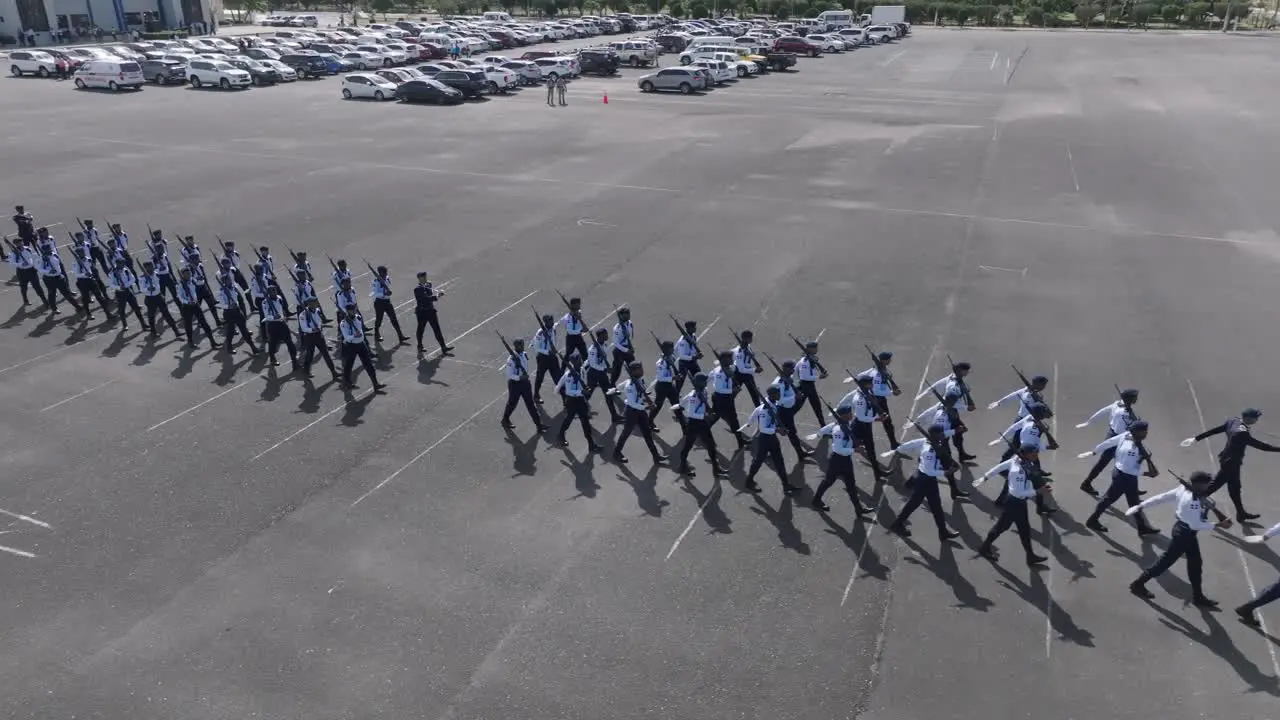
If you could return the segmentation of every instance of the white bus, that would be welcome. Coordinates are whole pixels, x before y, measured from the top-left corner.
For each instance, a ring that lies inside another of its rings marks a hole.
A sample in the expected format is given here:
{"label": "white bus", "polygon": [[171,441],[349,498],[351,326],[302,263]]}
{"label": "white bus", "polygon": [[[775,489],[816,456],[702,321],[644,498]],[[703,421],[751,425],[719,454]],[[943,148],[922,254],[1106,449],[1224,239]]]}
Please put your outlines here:
{"label": "white bus", "polygon": [[820,25],[824,25],[827,31],[833,31],[853,26],[853,12],[846,10],[838,11],[825,11],[819,14],[817,18]]}

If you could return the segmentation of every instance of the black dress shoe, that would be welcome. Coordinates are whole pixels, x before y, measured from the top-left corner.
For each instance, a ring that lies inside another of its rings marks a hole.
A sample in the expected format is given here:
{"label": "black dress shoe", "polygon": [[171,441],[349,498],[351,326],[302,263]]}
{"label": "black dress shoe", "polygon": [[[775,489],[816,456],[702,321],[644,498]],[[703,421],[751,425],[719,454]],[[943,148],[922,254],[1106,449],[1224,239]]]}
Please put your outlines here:
{"label": "black dress shoe", "polygon": [[812,509],[822,512],[828,512],[831,508],[819,499],[815,498],[811,501],[810,505]]}

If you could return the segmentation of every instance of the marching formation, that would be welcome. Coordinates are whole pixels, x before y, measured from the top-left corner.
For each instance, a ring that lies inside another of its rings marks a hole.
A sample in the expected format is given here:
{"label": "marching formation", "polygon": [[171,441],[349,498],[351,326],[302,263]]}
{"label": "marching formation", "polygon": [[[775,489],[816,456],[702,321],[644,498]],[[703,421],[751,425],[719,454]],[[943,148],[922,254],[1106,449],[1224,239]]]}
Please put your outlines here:
{"label": "marching formation", "polygon": [[[713,476],[726,477],[714,431],[718,423],[742,451],[751,446],[752,458],[742,489],[758,493],[757,474],[770,463],[788,497],[804,490],[790,484],[782,446],[784,437],[801,464],[816,452],[807,442],[828,443],[825,475],[808,504],[821,513],[831,509],[822,498],[840,480],[859,519],[875,511],[861,504],[855,480],[854,454],[862,455],[878,486],[891,474],[879,460],[916,460],[916,470],[906,481],[911,495],[888,528],[906,538],[911,515],[926,504],[943,543],[959,537],[948,526],[939,488],[945,480],[953,503],[970,498],[957,481],[960,468],[977,464],[965,444],[968,429],[961,415],[977,410],[968,382],[972,365],[948,359],[951,372],[928,386],[915,400],[931,398],[936,402],[907,421],[922,437],[901,443],[888,401],[902,392],[889,369],[894,353],[866,346],[872,365],[843,379],[854,386],[834,407],[822,398],[817,385],[831,375],[819,359],[819,342],[790,336],[800,356],[780,361],[753,346],[753,332],[729,330],[736,345],[720,351],[707,342],[713,360],[706,371],[697,322],[669,316],[677,332],[673,341],[649,330],[656,352],[651,386],[638,356],[631,308],[617,307],[613,330],[586,324],[581,298],[560,296],[568,311],[560,318],[534,310],[533,362],[522,339],[499,337],[508,356],[504,369],[509,391],[501,426],[512,431],[511,416],[522,402],[539,433],[550,430],[542,421],[543,389],[549,383],[563,400],[563,418],[554,439],[565,447],[570,426],[577,420],[591,452],[604,452],[592,427],[592,399],[599,394],[612,422],[623,426],[610,455],[617,462],[628,463],[624,448],[637,432],[656,464],[668,461],[654,442],[659,411],[669,405],[684,432],[675,470],[688,477],[696,474],[689,457],[696,443],[705,446]],[[211,284],[201,248],[192,236],[179,236],[176,268],[163,232],[148,227],[147,260],[136,262],[122,226],[108,222],[105,240],[92,220],[83,220],[61,248],[49,229],[17,205],[15,237],[4,236],[0,255],[15,267],[24,307],[31,304],[31,291],[56,316],[60,297],[90,321],[94,303],[125,332],[131,312],[152,340],[162,333],[160,322],[195,348],[201,331],[214,349],[232,353],[238,333],[252,356],[265,350],[273,369],[283,344],[296,372],[309,379],[317,355],[346,390],[355,387],[351,374],[358,359],[377,392],[382,392],[367,339],[368,331],[346,260],[329,258],[335,315],[332,321],[321,305],[308,253],[289,250],[292,306],[284,292],[270,248],[250,245],[254,261],[245,264],[234,242],[217,239],[219,252],[208,251],[214,272]],[[1102,514],[1123,496],[1140,538],[1160,533],[1144,515],[1154,505],[1175,503],[1175,521],[1167,550],[1129,586],[1135,596],[1152,597],[1145,584],[1185,557],[1196,606],[1217,607],[1203,592],[1199,532],[1232,525],[1211,496],[1225,486],[1242,526],[1259,518],[1243,507],[1241,469],[1246,448],[1280,452],[1249,433],[1263,413],[1253,408],[1182,443],[1185,447],[1218,434],[1227,437],[1216,475],[1195,471],[1171,490],[1143,499],[1139,480],[1161,474],[1144,444],[1151,427],[1135,413],[1139,390],[1115,388],[1118,397],[1076,427],[1106,419],[1107,438],[1079,458],[1098,457],[1079,488],[1099,499],[1085,526],[1103,534]],[[988,445],[1005,447],[1001,461],[976,478],[974,487],[1000,476],[999,515],[977,552],[998,561],[996,542],[1005,531],[1015,529],[1030,567],[1048,562],[1033,549],[1029,504],[1041,515],[1053,514],[1052,479],[1040,462],[1040,452],[1059,448],[1047,424],[1054,414],[1043,396],[1049,382],[1043,375],[1029,378],[1014,366],[1020,385],[986,407],[1017,406],[1013,423]],[[408,341],[397,316],[388,269],[365,262],[371,276],[374,342],[381,343],[383,322],[389,321],[400,345]],[[414,291],[417,349],[422,354],[424,330],[430,325],[442,354],[449,354],[435,306],[443,294],[420,271]],[[1255,609],[1280,598],[1279,581],[1236,610],[1242,621],[1256,625]],[[337,320],[342,374],[333,362],[325,332]],[[802,438],[795,420],[808,406],[819,430]],[[743,421],[738,413],[737,398],[745,390],[753,408]],[[1092,483],[1110,465],[1111,483],[1101,495]],[[874,429],[882,428],[889,450],[877,453]],[[762,390],[756,377],[767,372],[761,358],[776,375]],[[1280,536],[1278,524],[1247,542]],[[256,314],[260,348],[247,323]],[[169,309],[176,302],[182,330]],[[219,345],[214,328],[224,330],[225,342]],[[296,319],[298,343],[287,323]]]}
{"label": "marching formation", "polygon": [[[563,400],[565,412],[554,442],[566,447],[569,427],[578,420],[590,452],[604,452],[591,425],[591,401],[598,393],[613,423],[623,426],[611,454],[613,461],[627,463],[624,447],[635,432],[641,436],[655,464],[669,460],[654,444],[655,420],[666,403],[684,430],[676,470],[687,477],[696,474],[688,459],[696,442],[706,447],[713,476],[726,476],[712,431],[719,421],[741,451],[752,445],[752,459],[742,486],[750,494],[762,491],[755,478],[770,463],[788,497],[804,490],[789,483],[781,439],[787,440],[801,464],[815,453],[804,441],[829,442],[826,472],[809,504],[820,513],[831,510],[822,497],[841,480],[859,519],[874,512],[859,501],[852,457],[861,454],[878,485],[890,475],[879,459],[916,459],[917,469],[906,481],[911,495],[888,529],[909,538],[908,519],[923,504],[927,504],[942,543],[960,536],[948,527],[939,489],[945,479],[952,502],[966,502],[970,496],[956,481],[961,466],[974,466],[977,458],[965,448],[967,429],[961,414],[977,410],[968,382],[972,364],[947,358],[952,372],[929,385],[915,400],[932,397],[936,402],[908,421],[923,437],[900,443],[888,402],[902,392],[889,369],[894,353],[866,348],[873,364],[860,372],[848,371],[843,383],[856,385],[833,407],[819,394],[818,383],[830,375],[819,359],[819,342],[789,336],[801,354],[781,362],[753,346],[753,332],[729,330],[736,345],[724,351],[707,344],[715,362],[704,372],[697,322],[671,317],[678,340],[663,339],[650,329],[656,352],[652,385],[646,381],[644,363],[638,362],[631,308],[617,307],[613,329],[587,327],[580,298],[559,294],[568,311],[559,319],[534,309],[533,362],[522,339],[499,337],[509,357],[504,367],[509,395],[500,424],[510,432],[512,414],[522,402],[539,433],[548,431],[539,412],[546,378]],[[1171,541],[1162,556],[1129,585],[1132,594],[1150,599],[1146,584],[1185,557],[1195,606],[1212,609],[1219,604],[1204,594],[1198,533],[1232,525],[1210,496],[1225,485],[1242,526],[1259,518],[1243,506],[1240,469],[1246,448],[1280,452],[1249,434],[1262,412],[1251,407],[1221,425],[1181,442],[1184,447],[1221,433],[1227,437],[1216,476],[1199,470],[1184,478],[1173,472],[1179,486],[1144,500],[1139,480],[1161,475],[1145,442],[1151,426],[1135,412],[1139,390],[1116,388],[1117,398],[1075,427],[1084,428],[1105,417],[1108,437],[1078,458],[1099,457],[1079,488],[1099,500],[1085,525],[1099,534],[1107,531],[1100,518],[1118,499],[1124,498],[1140,538],[1159,533],[1143,512],[1163,503],[1176,503]],[[1000,558],[995,543],[1006,530],[1016,529],[1028,566],[1040,566],[1049,559],[1034,552],[1028,505],[1043,517],[1053,514],[1051,474],[1041,466],[1040,452],[1060,447],[1047,424],[1054,415],[1043,395],[1050,381],[1044,376],[1028,377],[1014,366],[1020,385],[986,407],[1017,406],[1013,423],[988,445],[1005,447],[1001,461],[975,478],[974,487],[1000,476],[999,517],[977,551],[994,562]],[[1280,597],[1280,580],[1236,611],[1244,623],[1256,624],[1255,609]],[[821,429],[802,438],[795,419],[808,405]],[[745,390],[754,409],[741,422],[735,399]],[[1111,484],[1101,495],[1092,483],[1110,464]],[[890,450],[877,454],[873,429],[882,426]],[[767,372],[761,358],[777,373],[762,393],[756,377]],[[1280,524],[1247,541],[1256,543],[1280,534]]]}
{"label": "marching formation", "polygon": [[[91,220],[76,220],[81,230],[68,232],[69,242],[60,246],[47,225],[38,225],[23,206],[16,206],[13,220],[18,229],[15,237],[4,235],[0,256],[14,267],[24,307],[30,305],[32,291],[53,315],[60,314],[59,295],[88,321],[94,319],[94,301],[110,321],[119,320],[121,333],[128,330],[130,311],[153,340],[161,335],[163,322],[179,340],[186,339],[191,348],[199,345],[197,331],[204,333],[211,347],[232,353],[238,333],[252,356],[262,353],[246,323],[251,314],[258,317],[257,340],[264,345],[272,368],[279,366],[278,351],[283,344],[292,363],[292,371],[310,380],[312,363],[318,355],[338,383],[348,390],[355,388],[352,371],[358,359],[377,393],[386,388],[379,382],[367,338],[369,332],[353,282],[356,278],[344,259],[329,259],[338,334],[333,339],[341,351],[342,371],[340,376],[331,355],[324,329],[333,324],[320,303],[315,274],[306,252],[286,248],[293,265],[283,270],[292,282],[291,293],[286,297],[274,257],[267,246],[250,246],[254,260],[246,265],[234,242],[217,238],[219,252],[208,251],[216,290],[204,265],[205,254],[192,236],[175,236],[179,247],[176,267],[162,231],[148,227],[147,258],[138,264],[131,253],[129,236],[119,224],[108,223],[106,240]],[[384,320],[389,320],[400,345],[409,342],[397,319],[388,269],[365,262],[371,276],[374,342],[381,343]],[[441,332],[436,304],[444,292],[433,287],[425,272],[418,272],[414,291],[418,352],[425,352],[422,335],[429,324],[443,355],[451,351]],[[180,330],[169,307],[175,302],[183,326]],[[215,328],[225,332],[225,345],[217,343]],[[287,323],[296,319],[298,341]],[[137,299],[142,294],[145,318]],[[61,251],[69,253],[69,262],[63,259]],[[211,328],[205,307],[215,323]],[[71,277],[77,292],[71,291]]]}

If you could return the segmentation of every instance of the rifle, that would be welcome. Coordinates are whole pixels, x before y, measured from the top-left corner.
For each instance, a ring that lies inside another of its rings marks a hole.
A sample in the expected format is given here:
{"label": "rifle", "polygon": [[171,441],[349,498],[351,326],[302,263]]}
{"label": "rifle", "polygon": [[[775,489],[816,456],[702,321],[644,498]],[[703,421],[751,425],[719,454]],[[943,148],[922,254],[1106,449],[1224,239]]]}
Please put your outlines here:
{"label": "rifle", "polygon": [[332,258],[326,253],[326,258],[330,264],[332,269],[336,274],[339,270]]}
{"label": "rifle", "polygon": [[[873,394],[866,392],[859,386],[856,391],[862,395],[867,403],[880,419],[881,422],[888,422],[890,418],[887,409],[881,414],[882,409],[876,398]],[[846,366],[845,370],[852,377],[857,378]]]}
{"label": "rifle", "polygon": [[1045,404],[1043,398],[1038,391],[1034,390],[1032,384],[1020,370],[1015,365],[1011,364],[1012,368],[1022,382],[1034,401]]}
{"label": "rifle", "polygon": [[514,363],[518,371],[518,374],[522,374],[527,378],[528,372],[521,359],[514,351],[509,344],[504,336],[499,332],[495,331],[499,338],[504,348],[508,353],[511,359]]}
{"label": "rifle", "polygon": [[150,244],[151,240],[154,235],[154,231],[151,226],[147,222],[148,235],[147,239],[147,243]]}
{"label": "rifle", "polygon": [[84,224],[82,220],[78,217],[75,219],[83,232],[87,232],[86,226]]}
{"label": "rifle", "polygon": [[[295,264],[295,266],[299,264],[298,256],[290,247],[286,245],[286,250]],[[371,273],[373,270],[372,265],[370,267]],[[366,265],[368,262],[366,259]]]}
{"label": "rifle", "polygon": [[944,398],[935,388],[931,386],[930,391],[938,400],[941,407],[947,414],[949,420],[953,425],[953,430],[958,433],[963,433],[968,430],[960,418],[959,413],[953,406],[949,406]]}
{"label": "rifle", "polygon": [[911,423],[917,429],[938,458],[944,462],[944,471],[950,473],[960,466],[958,463],[946,450],[945,445],[940,445],[933,440],[926,429],[921,426],[916,420],[912,419]]}
{"label": "rifle", "polygon": [[663,361],[667,363],[669,369],[673,374],[673,378],[676,369],[674,359],[665,352],[662,347],[662,342],[651,328],[650,333],[658,347],[660,352],[660,356]]}
{"label": "rifle", "polygon": [[890,373],[880,360],[878,355],[871,349],[869,345],[864,344],[873,361],[873,364],[876,370],[884,379],[889,385],[895,395],[900,394],[901,390],[894,379],[892,373]]}
{"label": "rifle", "polygon": [[[625,345],[633,351],[634,351],[631,334],[627,326],[625,321],[619,320],[619,326],[622,330],[624,339],[626,340]],[[620,306],[614,303],[615,312],[619,312],[626,306]]]}
{"label": "rifle", "polygon": [[744,345],[738,332],[729,326],[729,330],[750,364],[755,368],[756,372],[762,372],[763,368],[759,364],[749,346]]}
{"label": "rifle", "polygon": [[230,251],[229,251],[226,243],[219,235],[215,234],[215,237],[219,245],[225,256],[231,257]]}
{"label": "rifle", "polygon": [[1134,411],[1130,403],[1125,399],[1121,390],[1117,384],[1113,384],[1118,396],[1119,397],[1124,408],[1129,417],[1129,424],[1132,424],[1140,419]]}
{"label": "rifle", "polygon": [[826,378],[828,373],[824,366],[815,358],[810,355],[805,345],[795,336],[788,332],[787,335],[801,349],[803,357],[811,362],[820,372],[822,378]]}
{"label": "rifle", "polygon": [[956,364],[948,353],[947,358],[952,370],[952,374],[956,377],[956,382],[962,391],[968,410],[971,412],[975,410],[976,406],[973,400],[966,382],[958,376],[956,369],[955,371]]}
{"label": "rifle", "polygon": [[695,352],[694,359],[702,359],[703,355],[697,344],[697,337],[689,334],[684,330],[684,326],[676,319],[674,315],[668,314],[677,328],[678,332],[693,348]]}
{"label": "rifle", "polygon": [[[1027,417],[1031,418],[1036,428],[1048,441],[1049,445],[1049,449],[1057,449],[1058,443],[1046,425],[1036,418],[1028,411]],[[1011,366],[1020,379],[1024,384],[1033,399],[1039,403],[1044,404],[1043,399],[1038,392],[1033,389],[1031,384],[1020,370],[1015,366],[1011,364]]]}

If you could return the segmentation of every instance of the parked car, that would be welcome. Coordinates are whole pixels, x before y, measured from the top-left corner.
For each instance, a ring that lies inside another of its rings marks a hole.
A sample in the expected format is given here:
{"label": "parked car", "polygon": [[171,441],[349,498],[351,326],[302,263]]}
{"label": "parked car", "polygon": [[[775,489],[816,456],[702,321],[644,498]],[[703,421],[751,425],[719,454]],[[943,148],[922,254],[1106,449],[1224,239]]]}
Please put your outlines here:
{"label": "parked car", "polygon": [[633,67],[646,67],[656,62],[658,55],[658,46],[648,41],[633,40],[609,42],[608,47],[617,54],[621,62],[629,64]]}
{"label": "parked car", "polygon": [[376,69],[384,66],[384,58],[376,54],[360,51],[350,51],[342,55],[342,59],[361,71]]}
{"label": "parked car", "polygon": [[289,53],[281,56],[280,61],[295,70],[301,79],[324,77],[329,74],[328,65],[318,54]]}
{"label": "parked car", "polygon": [[638,87],[645,92],[653,92],[663,90],[676,90],[683,94],[689,94],[697,90],[705,90],[706,82],[696,69],[685,67],[671,67],[662,69],[655,73],[643,76],[638,79]]}
{"label": "parked car", "polygon": [[525,85],[536,85],[541,83],[541,71],[535,63],[527,61],[515,60],[500,64],[501,67],[515,73],[519,82]]}
{"label": "parked car", "polygon": [[395,68],[376,70],[374,74],[398,86],[415,78],[407,69]]}
{"label": "parked car", "polygon": [[832,53],[843,52],[846,48],[845,43],[837,36],[822,34],[809,34],[805,39],[811,43],[818,45],[824,52]]}
{"label": "parked car", "polygon": [[188,82],[195,88],[200,88],[206,84],[215,85],[225,90],[235,87],[248,88],[252,82],[250,74],[246,71],[236,68],[227,62],[197,58],[191,60],[187,72]]}
{"label": "parked car", "polygon": [[112,60],[92,60],[85,63],[75,72],[75,86],[79,89],[98,87],[118,91],[124,89],[141,89],[146,81],[140,65],[136,62],[116,58]]}
{"label": "parked car", "polygon": [[8,56],[11,66],[10,71],[16,77],[21,77],[26,74],[36,75],[40,77],[48,77],[54,74],[57,69],[56,58],[47,52],[39,51],[15,50],[10,52]]}
{"label": "parked car", "polygon": [[147,59],[140,63],[144,77],[158,85],[164,85],[169,83],[186,84],[187,68],[186,63],[175,58]]}
{"label": "parked car", "polygon": [[268,59],[279,60],[281,56],[280,53],[268,48],[247,48],[244,54],[249,57],[256,60],[263,60]]}
{"label": "parked car", "polygon": [[369,98],[377,100],[384,100],[395,99],[397,85],[375,74],[367,73],[353,73],[344,77],[342,81],[342,95],[345,99],[362,98]]}
{"label": "parked car", "polygon": [[728,63],[720,60],[710,59],[700,59],[693,62],[689,67],[701,67],[706,69],[710,74],[715,85],[722,85],[727,81],[736,79],[736,73],[729,67]]}
{"label": "parked car", "polygon": [[268,59],[259,61],[262,64],[275,70],[279,77],[279,82],[293,82],[299,79],[297,71],[293,68],[279,60],[274,60]]}
{"label": "parked car", "polygon": [[482,72],[471,70],[446,70],[435,75],[434,79],[461,92],[467,97],[477,97],[488,92],[490,88],[488,80]]}
{"label": "parked car", "polygon": [[328,53],[321,53],[320,57],[325,61],[327,70],[331,74],[336,74],[353,70],[354,66],[336,54]]}
{"label": "parked car", "polygon": [[246,56],[231,57],[226,61],[232,66],[250,73],[251,85],[257,86],[274,85],[280,81],[279,73],[272,67]]}
{"label": "parked car", "polygon": [[784,36],[776,40],[774,44],[774,50],[778,51],[793,52],[799,55],[807,55],[811,57],[817,57],[821,55],[821,47],[808,41],[805,37],[795,36]]}
{"label": "parked car", "polygon": [[881,44],[889,42],[897,38],[897,34],[896,30],[887,25],[873,25],[865,28],[867,36],[872,43],[877,44]]}
{"label": "parked car", "polygon": [[617,74],[618,69],[622,62],[621,58],[614,52],[610,50],[583,50],[578,57],[581,73],[586,74],[610,76]]}
{"label": "parked car", "polygon": [[429,78],[423,78],[407,82],[397,87],[396,92],[399,100],[406,103],[423,102],[438,104],[454,104],[461,103],[465,98],[464,93],[440,82]]}
{"label": "parked car", "polygon": [[513,72],[492,64],[482,64],[474,69],[483,73],[488,82],[491,94],[505,93],[509,90],[518,86],[519,82],[517,75]]}

